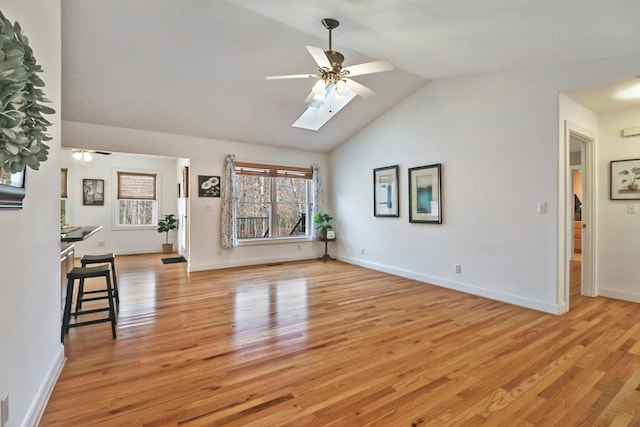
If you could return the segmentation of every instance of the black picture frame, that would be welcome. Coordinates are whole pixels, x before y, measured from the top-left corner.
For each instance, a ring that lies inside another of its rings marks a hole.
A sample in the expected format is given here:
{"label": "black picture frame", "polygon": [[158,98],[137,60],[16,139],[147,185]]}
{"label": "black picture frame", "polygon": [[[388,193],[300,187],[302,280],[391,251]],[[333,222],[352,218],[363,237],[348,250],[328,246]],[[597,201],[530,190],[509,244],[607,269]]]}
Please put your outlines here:
{"label": "black picture frame", "polygon": [[624,160],[615,160],[610,162],[610,200],[640,200],[640,159],[628,159]]}
{"label": "black picture frame", "polygon": [[23,209],[23,201],[26,195],[26,169],[16,173],[12,174],[0,169],[0,209]]}
{"label": "black picture frame", "polygon": [[82,189],[83,203],[84,206],[104,206],[104,179],[83,179],[83,185]]}
{"label": "black picture frame", "polygon": [[442,196],[441,163],[411,168],[408,170],[409,182],[409,223],[429,223],[442,224]]}
{"label": "black picture frame", "polygon": [[373,205],[375,217],[399,217],[399,169],[398,165],[376,168],[373,171]]}
{"label": "black picture frame", "polygon": [[198,175],[198,197],[220,197],[220,176]]}

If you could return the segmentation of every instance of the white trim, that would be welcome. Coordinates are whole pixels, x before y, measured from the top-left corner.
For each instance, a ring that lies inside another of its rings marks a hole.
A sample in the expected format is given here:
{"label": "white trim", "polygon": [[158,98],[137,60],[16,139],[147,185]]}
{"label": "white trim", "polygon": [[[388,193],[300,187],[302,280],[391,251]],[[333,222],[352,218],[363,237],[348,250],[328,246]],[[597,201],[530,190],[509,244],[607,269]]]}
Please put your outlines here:
{"label": "white trim", "polygon": [[599,290],[599,295],[606,297],[611,298],[627,301],[638,303],[640,303],[640,293],[619,290],[615,289],[601,288]]}
{"label": "white trim", "polygon": [[582,279],[583,283],[582,294],[589,296],[597,296],[595,256],[596,239],[595,220],[596,216],[595,212],[596,182],[595,153],[596,133],[569,121],[565,120],[564,125],[563,140],[559,141],[558,214],[558,233],[557,290],[558,306],[566,311],[570,310],[570,275],[569,262],[573,257],[572,248],[573,218],[569,213],[573,211],[568,208],[573,205],[569,185],[572,181],[572,169],[569,164],[570,152],[570,139],[572,134],[583,140],[583,159],[582,163],[583,171],[583,216],[582,221],[586,226],[586,230],[583,234],[582,249]]}
{"label": "white trim", "polygon": [[406,278],[433,285],[474,295],[543,312],[557,315],[563,313],[563,306],[550,302],[523,297],[516,295],[480,287],[462,282],[454,281],[426,275],[409,270],[399,269],[387,265],[369,262],[356,258],[338,256],[338,260],[373,270],[379,271],[397,276]]}
{"label": "white trim", "polygon": [[251,259],[246,259],[231,261],[227,261],[212,263],[205,263],[201,264],[189,263],[188,272],[192,272],[228,268],[241,267],[255,265],[261,265],[275,263],[280,263],[293,261],[312,260],[319,259],[315,256],[309,256],[309,254],[303,254],[305,255],[289,256],[276,256],[267,258],[263,257]]}
{"label": "white trim", "polygon": [[59,349],[52,362],[38,390],[34,399],[28,409],[25,417],[21,425],[24,426],[37,426],[40,422],[52,393],[66,361],[64,354],[64,346],[60,344]]}

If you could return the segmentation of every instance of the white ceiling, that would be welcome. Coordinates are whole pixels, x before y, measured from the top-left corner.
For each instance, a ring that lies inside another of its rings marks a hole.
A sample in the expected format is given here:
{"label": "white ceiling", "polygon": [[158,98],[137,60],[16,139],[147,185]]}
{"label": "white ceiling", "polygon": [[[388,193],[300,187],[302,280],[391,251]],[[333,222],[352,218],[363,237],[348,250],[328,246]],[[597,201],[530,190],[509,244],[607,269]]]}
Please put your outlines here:
{"label": "white ceiling", "polygon": [[[393,0],[181,0],[63,0],[63,119],[67,120],[217,139],[223,139],[328,152],[433,79],[500,70],[640,55],[639,0]],[[327,16],[338,19],[342,24],[333,32],[333,47],[346,55],[345,66],[378,59],[390,59],[396,66],[395,71],[353,78],[378,93],[371,99],[356,98],[317,132],[290,127],[306,107],[304,100],[314,82],[305,79],[265,81],[267,75],[314,73],[317,67],[304,45],[328,48],[328,32],[319,21]],[[587,106],[599,112],[604,94],[600,92]],[[580,91],[569,94],[576,100],[584,94]]]}

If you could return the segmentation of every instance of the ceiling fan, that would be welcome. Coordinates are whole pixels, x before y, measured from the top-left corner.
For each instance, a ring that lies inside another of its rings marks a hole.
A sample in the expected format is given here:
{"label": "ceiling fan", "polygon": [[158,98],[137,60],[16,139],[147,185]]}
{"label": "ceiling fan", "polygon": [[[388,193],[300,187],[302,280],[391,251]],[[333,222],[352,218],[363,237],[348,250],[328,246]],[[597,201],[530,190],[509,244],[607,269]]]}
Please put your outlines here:
{"label": "ceiling fan", "polygon": [[101,151],[82,149],[72,149],[72,154],[73,158],[80,161],[83,166],[87,162],[92,160],[92,155],[94,154],[107,155],[111,155],[111,152]]}
{"label": "ceiling fan", "polygon": [[[339,21],[331,18],[324,18],[321,23],[329,30],[329,49],[325,51],[319,47],[305,46],[319,67],[317,74],[303,74],[272,76],[265,77],[268,80],[306,78],[318,79],[305,101],[311,103],[308,109],[293,126],[316,130],[330,118],[332,113],[337,112],[357,95],[367,98],[372,96],[376,93],[367,87],[351,79],[350,77],[367,74],[389,71],[393,69],[393,64],[387,60],[381,60],[343,67],[344,56],[339,52],[332,49],[332,30],[339,26]],[[326,111],[324,115],[316,113],[311,121],[316,123],[306,123],[310,120],[302,120],[303,123],[298,123],[310,112],[319,111],[324,107]],[[331,107],[326,106],[325,101],[330,98],[333,102]]]}

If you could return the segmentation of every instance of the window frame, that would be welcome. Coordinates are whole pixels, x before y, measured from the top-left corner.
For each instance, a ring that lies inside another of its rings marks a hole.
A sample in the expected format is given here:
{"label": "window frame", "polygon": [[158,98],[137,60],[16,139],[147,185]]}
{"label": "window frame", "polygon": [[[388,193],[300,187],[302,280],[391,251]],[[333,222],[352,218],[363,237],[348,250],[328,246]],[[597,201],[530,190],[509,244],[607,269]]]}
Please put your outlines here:
{"label": "window frame", "polygon": [[[312,168],[306,168],[243,162],[235,162],[235,168],[236,178],[241,175],[248,176],[260,176],[269,178],[269,202],[264,202],[269,204],[270,208],[269,217],[269,231],[278,230],[278,218],[277,213],[278,203],[277,198],[278,182],[277,178],[300,178],[306,180],[306,217],[307,217],[305,234],[278,236],[243,238],[238,237],[236,227],[236,237],[239,245],[255,245],[275,243],[289,243],[292,241],[304,241],[313,240],[312,218],[313,206],[313,191]],[[235,203],[237,208],[240,202],[236,199]]]}
{"label": "window frame", "polygon": [[[161,191],[160,187],[161,177],[160,171],[123,169],[114,170],[114,180],[115,184],[113,190],[114,203],[113,214],[113,221],[112,230],[147,230],[156,229],[160,210],[160,197]],[[129,175],[154,176],[155,183],[154,198],[144,198],[140,199],[126,198],[119,198],[120,194],[120,175]],[[119,222],[120,218],[120,204],[121,200],[131,200],[154,201],[151,223],[143,224],[122,224]]]}

